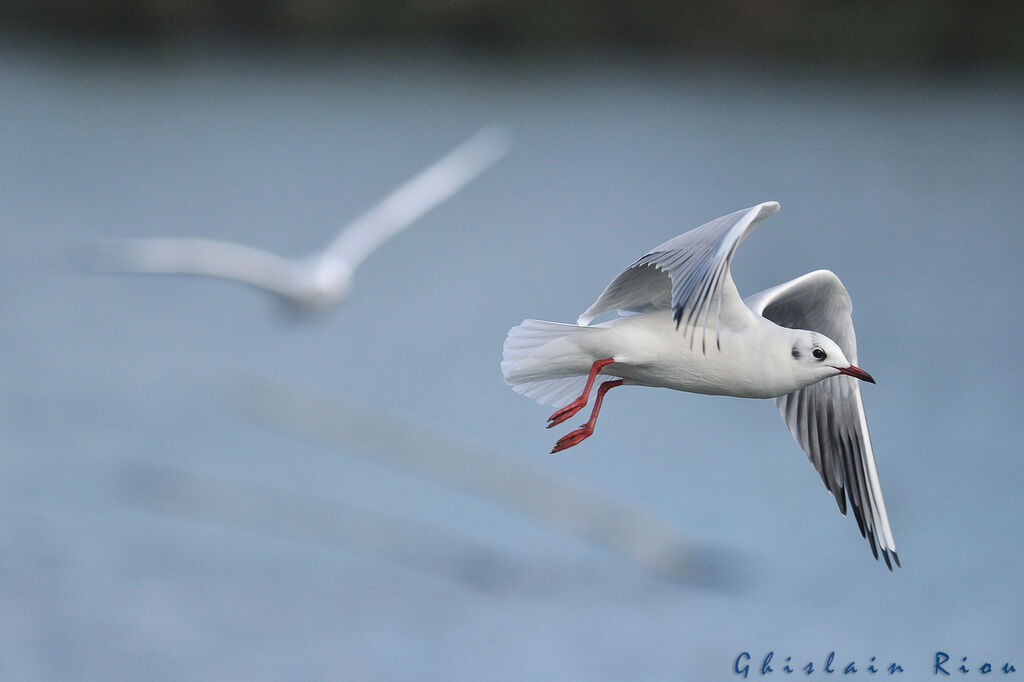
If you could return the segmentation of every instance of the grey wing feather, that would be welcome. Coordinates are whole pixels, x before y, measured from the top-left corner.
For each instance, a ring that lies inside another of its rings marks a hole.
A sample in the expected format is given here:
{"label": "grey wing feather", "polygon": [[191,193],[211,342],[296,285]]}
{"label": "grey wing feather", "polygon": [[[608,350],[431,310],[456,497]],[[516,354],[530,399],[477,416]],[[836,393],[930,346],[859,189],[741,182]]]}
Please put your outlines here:
{"label": "grey wing feather", "polygon": [[578,318],[577,323],[586,326],[597,316],[610,311],[647,312],[654,310],[662,310],[671,308],[671,280],[668,274],[662,270],[647,264],[640,265],[638,260],[613,280],[593,305]]}
{"label": "grey wing feather", "polygon": [[[833,494],[842,513],[846,514],[848,500],[863,536],[867,538],[876,559],[879,550],[890,569],[899,563],[883,499],[861,397],[859,380],[841,374],[776,399],[781,415],[795,438],[819,473],[827,489]],[[835,341],[853,365],[857,362],[856,342],[851,313],[852,305],[847,291],[837,276],[828,270],[819,270],[750,297],[745,301],[751,310],[784,327],[816,331]]]}
{"label": "grey wing feather", "polygon": [[716,309],[716,324],[720,324],[724,315],[747,314],[736,292],[729,269],[731,261],[737,247],[761,221],[777,212],[780,205],[774,201],[765,203],[721,217],[665,242],[639,259],[612,281],[593,305],[579,317],[578,324],[588,324],[600,314],[613,310],[642,311],[672,308],[677,324],[691,330],[701,323],[706,326],[712,309]]}

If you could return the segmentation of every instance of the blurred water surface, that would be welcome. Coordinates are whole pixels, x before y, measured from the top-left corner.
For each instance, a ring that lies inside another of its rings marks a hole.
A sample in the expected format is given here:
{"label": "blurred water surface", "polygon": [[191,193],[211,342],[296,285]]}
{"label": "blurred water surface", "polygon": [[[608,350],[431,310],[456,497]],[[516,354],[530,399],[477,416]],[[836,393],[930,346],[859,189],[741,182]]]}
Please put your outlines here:
{"label": "blurred water surface", "polygon": [[[1021,382],[1024,378],[1021,312],[1024,193],[1024,86],[997,73],[934,78],[825,73],[748,65],[718,68],[607,59],[577,63],[474,61],[468,55],[364,51],[331,55],[155,52],[147,55],[61,52],[15,42],[0,50],[0,510],[0,677],[7,679],[727,679],[739,652],[752,653],[752,675],[766,652],[820,669],[833,649],[839,666],[898,663],[914,678],[929,676],[936,649],[974,665],[1024,662]],[[549,412],[504,387],[497,367],[505,331],[526,316],[573,321],[615,274],[652,245],[712,218],[771,198],[784,207],[738,251],[734,279],[746,294],[822,266],[839,273],[853,296],[861,364],[880,381],[864,392],[883,488],[903,567],[892,574],[874,560],[851,518],[843,518],[770,404],[635,388],[611,394],[595,437],[557,458],[546,454],[557,435],[542,428]],[[225,407],[224,390],[239,373],[264,376],[438,429],[643,508],[734,560],[740,580],[721,589],[673,583],[478,494],[248,421]],[[517,146],[508,158],[374,255],[358,273],[354,296],[320,319],[293,319],[258,292],[210,280],[88,276],[73,268],[75,244],[95,237],[204,236],[247,242],[294,256],[325,246],[341,225],[492,119],[511,127]],[[322,517],[352,509],[425,531],[402,560]]]}

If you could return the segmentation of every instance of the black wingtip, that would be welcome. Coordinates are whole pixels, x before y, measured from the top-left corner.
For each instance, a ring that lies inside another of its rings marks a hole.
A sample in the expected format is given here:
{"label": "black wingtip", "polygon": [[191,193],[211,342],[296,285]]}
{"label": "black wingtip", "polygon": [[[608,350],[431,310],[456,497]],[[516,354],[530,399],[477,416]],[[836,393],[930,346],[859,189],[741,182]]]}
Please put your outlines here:
{"label": "black wingtip", "polygon": [[882,555],[887,566],[890,571],[893,571],[893,566],[889,554],[890,554],[887,550],[883,549],[882,551]]}
{"label": "black wingtip", "polygon": [[856,506],[853,506],[854,517],[858,525],[858,528],[863,538],[868,539],[871,544],[874,545],[874,539],[873,532],[868,527],[866,523],[862,512],[860,508]]}
{"label": "black wingtip", "polygon": [[899,558],[897,553],[895,550],[891,550],[891,554],[894,562],[895,562],[896,566],[901,568],[901,566]]}

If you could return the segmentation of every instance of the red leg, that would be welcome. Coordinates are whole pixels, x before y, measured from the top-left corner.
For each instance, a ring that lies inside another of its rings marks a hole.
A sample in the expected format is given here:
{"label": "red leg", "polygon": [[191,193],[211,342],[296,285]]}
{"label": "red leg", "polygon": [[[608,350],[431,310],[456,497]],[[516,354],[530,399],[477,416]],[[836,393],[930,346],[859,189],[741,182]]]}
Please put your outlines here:
{"label": "red leg", "polygon": [[554,453],[576,445],[588,437],[593,433],[597,418],[606,392],[612,388],[624,384],[622,379],[605,381],[599,386],[591,416],[587,423],[559,439],[551,452]]}
{"label": "red leg", "polygon": [[614,362],[614,358],[606,358],[595,361],[591,367],[585,387],[581,395],[571,403],[553,413],[549,418],[547,428],[550,428],[566,420],[575,414],[586,405],[594,382],[599,371],[608,365]]}

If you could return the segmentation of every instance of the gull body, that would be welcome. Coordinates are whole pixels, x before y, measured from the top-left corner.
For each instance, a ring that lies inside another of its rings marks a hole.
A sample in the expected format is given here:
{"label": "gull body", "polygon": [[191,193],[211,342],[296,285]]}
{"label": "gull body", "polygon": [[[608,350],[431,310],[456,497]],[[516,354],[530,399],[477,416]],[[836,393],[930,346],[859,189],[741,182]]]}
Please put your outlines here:
{"label": "gull body", "polygon": [[[834,367],[816,364],[807,367],[796,363],[772,363],[771,359],[780,355],[792,355],[792,347],[817,343],[827,347],[835,345],[820,335],[809,335],[780,327],[763,318],[753,318],[748,326],[718,330],[716,352],[710,353],[696,345],[682,341],[670,310],[626,316],[593,326],[565,325],[583,332],[566,334],[545,344],[518,366],[512,378],[518,381],[555,377],[586,377],[596,360],[609,357],[615,360],[599,373],[621,378],[624,384],[666,388],[694,393],[751,398],[774,398],[797,390],[835,374]],[[834,356],[840,362],[845,356],[834,346]],[[529,329],[535,321],[527,320],[523,326]]]}
{"label": "gull body", "polygon": [[[592,386],[601,378],[589,422],[559,439],[552,453],[573,447],[592,435],[605,393],[620,385],[663,387],[687,392],[775,400],[785,421],[845,515],[849,499],[859,526],[877,558],[879,547],[889,568],[899,562],[885,510],[858,383],[875,379],[854,364],[857,356],[850,297],[836,274],[820,269],[741,300],[729,270],[736,249],[761,221],[779,211],[777,202],[768,202],[722,217],[668,241],[641,257],[612,281],[593,305],[573,325],[529,319],[510,330],[503,348],[502,374],[514,390],[543,403],[561,407],[549,419],[549,427],[562,423],[589,403]],[[597,316],[616,311],[619,317],[592,325]]]}
{"label": "gull body", "polygon": [[355,270],[370,254],[433,208],[449,198],[507,153],[512,139],[503,128],[490,124],[426,169],[395,190],[378,204],[346,226],[326,249],[307,258],[291,259],[247,245],[203,238],[135,239],[109,241],[100,256],[98,270],[120,273],[205,276],[229,280],[259,288],[276,295],[292,307],[303,310],[321,310],[337,303],[350,295]]}

